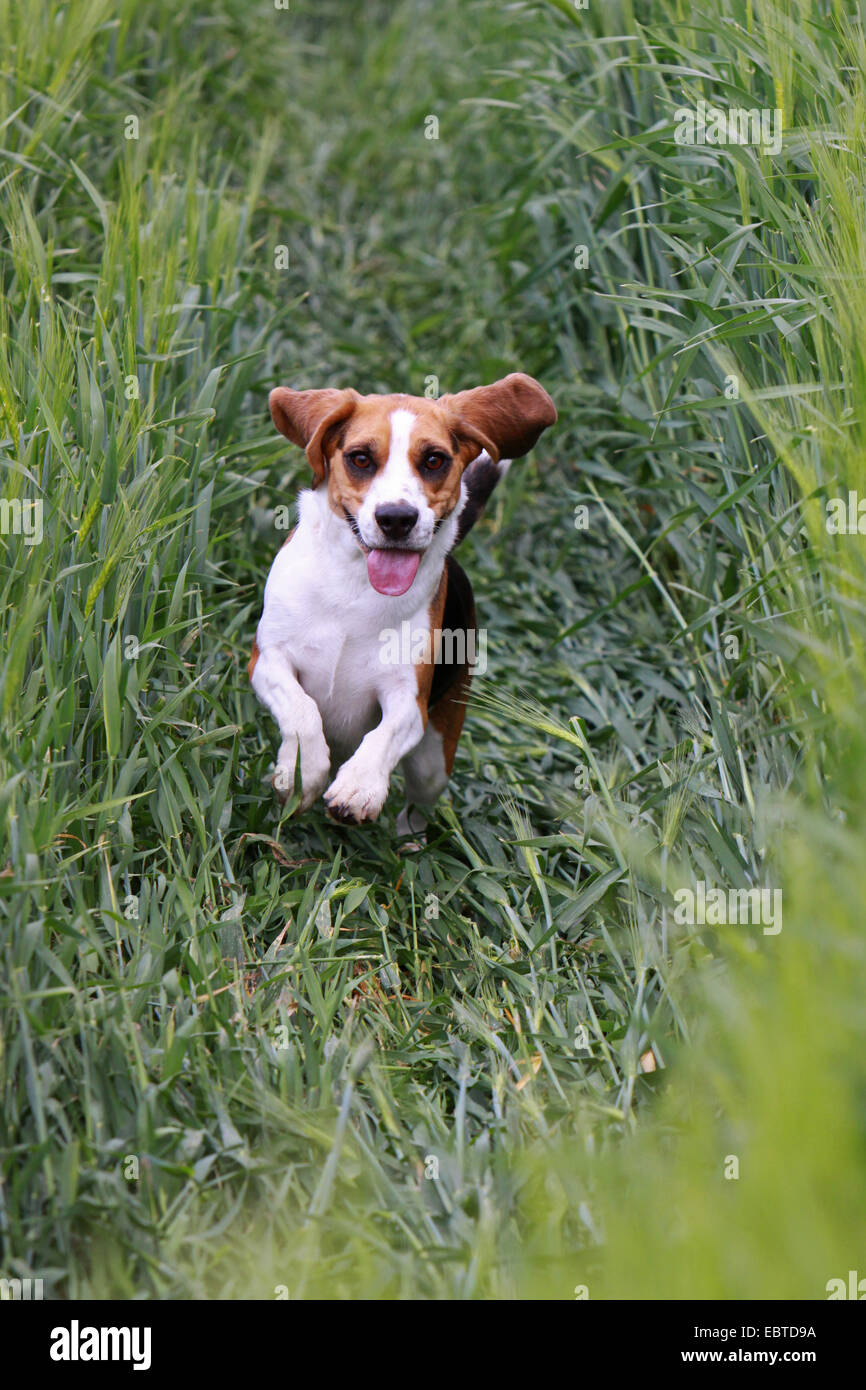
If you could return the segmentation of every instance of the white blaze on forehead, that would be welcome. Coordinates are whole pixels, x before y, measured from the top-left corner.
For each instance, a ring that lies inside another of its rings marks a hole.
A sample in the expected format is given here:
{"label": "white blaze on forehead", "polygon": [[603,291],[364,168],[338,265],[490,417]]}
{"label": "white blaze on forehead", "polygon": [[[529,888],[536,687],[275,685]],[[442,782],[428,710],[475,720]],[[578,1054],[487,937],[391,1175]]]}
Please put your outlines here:
{"label": "white blaze on forehead", "polygon": [[389,452],[385,467],[378,474],[374,484],[377,494],[377,501],[409,501],[420,507],[424,502],[424,494],[418,477],[410,462],[409,449],[411,435],[418,418],[413,411],[403,408],[392,411],[389,418],[390,432]]}
{"label": "white blaze on forehead", "polygon": [[435,515],[429,503],[422,481],[410,460],[410,442],[419,418],[414,411],[400,407],[389,414],[390,441],[387,461],[377,471],[357,515],[360,532],[365,544],[374,548],[387,544],[376,520],[376,509],[383,504],[403,503],[414,507],[419,514],[408,541],[410,545],[421,550],[426,549],[434,533]]}
{"label": "white blaze on forehead", "polygon": [[398,409],[391,412],[389,419],[390,429],[390,443],[389,462],[397,458],[405,458],[408,462],[408,452],[411,433],[417,419],[415,413],[407,409]]}

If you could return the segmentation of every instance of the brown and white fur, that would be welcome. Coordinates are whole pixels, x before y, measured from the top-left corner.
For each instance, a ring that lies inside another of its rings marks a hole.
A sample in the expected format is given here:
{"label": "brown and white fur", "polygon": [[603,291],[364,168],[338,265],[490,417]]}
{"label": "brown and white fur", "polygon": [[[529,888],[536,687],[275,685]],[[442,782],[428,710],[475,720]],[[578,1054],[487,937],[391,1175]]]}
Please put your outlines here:
{"label": "brown and white fur", "polygon": [[403,395],[361,395],[353,390],[272,390],[268,401],[275,425],[289,440],[305,449],[314,474],[313,487],[299,494],[299,522],[271,567],[249,668],[253,689],[277,720],[282,738],[272,784],[283,800],[292,792],[299,753],[303,811],[323,795],[332,818],[352,823],[375,820],[383,808],[393,771],[402,762],[407,804],[397,829],[419,828],[408,809],[434,803],[447,783],[464,719],[471,667],[425,660],[386,665],[382,660],[384,632],[409,632],[408,652],[433,651],[433,633],[466,630],[466,652],[474,651],[475,613],[470,584],[450,553],[476,519],[509,461],[526,453],[557,416],[551,398],[532,377],[515,372],[498,382],[434,400]]}

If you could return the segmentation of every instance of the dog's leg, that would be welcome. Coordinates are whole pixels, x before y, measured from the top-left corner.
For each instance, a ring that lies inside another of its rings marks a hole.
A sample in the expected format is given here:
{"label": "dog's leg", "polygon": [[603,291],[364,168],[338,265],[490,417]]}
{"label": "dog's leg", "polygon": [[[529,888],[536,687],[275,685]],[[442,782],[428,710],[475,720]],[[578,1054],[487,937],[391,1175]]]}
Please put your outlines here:
{"label": "dog's leg", "polygon": [[302,798],[299,810],[306,810],[322,794],[330,779],[330,755],[324,735],[321,717],[316,704],[300,687],[287,655],[279,647],[267,647],[259,653],[250,679],[257,696],[269,709],[278,723],[282,740],[272,781],[276,794],[284,803],[292,793],[297,756],[300,749]]}
{"label": "dog's leg", "polygon": [[365,736],[357,750],[338,771],[324,797],[330,813],[336,819],[353,823],[377,819],[387,797],[391,775],[400,760],[422,740],[424,726],[417,699],[417,688],[414,681],[380,694],[382,721]]}
{"label": "dog's leg", "polygon": [[426,829],[427,819],[423,809],[436,802],[446,787],[449,778],[442,735],[432,722],[428,722],[424,736],[419,744],[403,760],[402,766],[405,777],[405,792],[406,804],[397,819],[397,834],[403,836],[411,833],[420,834]]}

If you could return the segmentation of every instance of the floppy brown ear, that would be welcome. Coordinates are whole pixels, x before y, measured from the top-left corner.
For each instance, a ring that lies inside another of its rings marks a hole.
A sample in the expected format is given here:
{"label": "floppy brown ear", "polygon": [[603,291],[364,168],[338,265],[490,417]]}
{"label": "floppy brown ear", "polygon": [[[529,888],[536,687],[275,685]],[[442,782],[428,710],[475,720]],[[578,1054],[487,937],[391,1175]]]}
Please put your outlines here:
{"label": "floppy brown ear", "polygon": [[557,420],[557,413],[551,398],[536,380],[524,373],[512,373],[497,382],[440,398],[440,405],[446,407],[452,417],[452,426],[459,436],[463,432],[470,441],[479,443],[495,458],[519,458],[532,448],[543,431]]}
{"label": "floppy brown ear", "polygon": [[276,387],[269,393],[269,408],[275,427],[293,443],[305,449],[318,483],[322,481],[325,474],[325,451],[326,437],[332,428],[348,418],[361,396],[352,389],[342,390],[331,388],[298,391],[284,387]]}

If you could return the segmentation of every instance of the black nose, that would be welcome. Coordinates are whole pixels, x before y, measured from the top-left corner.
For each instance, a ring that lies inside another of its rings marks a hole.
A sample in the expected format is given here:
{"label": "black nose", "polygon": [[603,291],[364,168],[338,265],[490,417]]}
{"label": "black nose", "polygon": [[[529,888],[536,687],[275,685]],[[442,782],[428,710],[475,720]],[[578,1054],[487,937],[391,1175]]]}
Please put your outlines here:
{"label": "black nose", "polygon": [[403,540],[408,536],[418,519],[419,514],[418,509],[406,503],[385,503],[377,507],[374,514],[376,522],[384,535],[390,540],[398,541]]}

